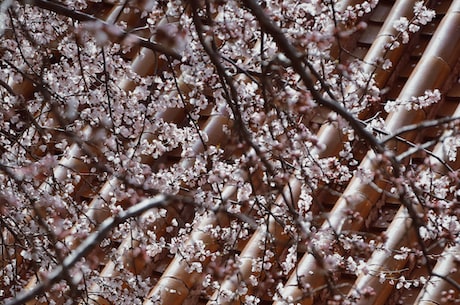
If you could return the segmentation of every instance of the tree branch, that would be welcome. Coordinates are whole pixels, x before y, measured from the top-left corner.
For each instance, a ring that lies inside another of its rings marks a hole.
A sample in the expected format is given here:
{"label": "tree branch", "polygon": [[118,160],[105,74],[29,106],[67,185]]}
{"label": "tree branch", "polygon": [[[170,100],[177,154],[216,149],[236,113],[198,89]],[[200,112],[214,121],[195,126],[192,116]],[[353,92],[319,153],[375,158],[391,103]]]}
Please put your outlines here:
{"label": "tree branch", "polygon": [[446,117],[444,118],[431,120],[405,126],[399,128],[397,132],[391,134],[387,134],[387,136],[386,137],[382,139],[381,143],[384,144],[392,140],[393,139],[397,138],[403,134],[408,132],[420,130],[434,127],[438,127],[438,126],[460,120],[460,117],[456,116],[454,117]]}
{"label": "tree branch", "polygon": [[[53,2],[45,0],[18,0],[22,5],[28,4],[57,13],[57,14],[69,17],[75,20],[82,22],[94,22],[99,23],[106,27],[113,27],[113,25],[106,22],[90,15],[79,11],[72,10],[60,4]],[[159,44],[131,33],[129,33],[117,27],[116,33],[110,32],[111,35],[115,34],[115,37],[120,41],[127,38],[130,40],[132,39],[139,45],[155,52],[161,53],[178,60],[181,60],[182,56],[178,53],[171,49]]]}
{"label": "tree branch", "polygon": [[400,165],[394,153],[390,150],[361,124],[360,120],[355,117],[348,110],[335,100],[325,98],[315,87],[314,82],[302,60],[302,56],[291,43],[281,29],[274,23],[270,19],[265,13],[262,7],[258,4],[256,0],[244,0],[243,3],[249,9],[259,22],[261,28],[271,35],[276,43],[281,52],[290,61],[290,65],[301,78],[304,84],[311,93],[316,102],[325,107],[335,112],[346,120],[359,136],[365,140],[375,152],[383,155],[390,163],[392,167],[392,172],[387,174],[394,176],[394,184],[398,189],[400,202],[405,206],[412,221],[416,234],[417,241],[427,261],[426,267],[431,275],[432,273],[432,267],[428,262],[428,252],[423,239],[420,234],[419,230],[422,225],[421,220],[413,202],[410,200],[404,185],[400,184],[398,180],[402,175]]}
{"label": "tree branch", "polygon": [[152,198],[146,199],[124,211],[122,211],[116,215],[107,219],[102,222],[95,232],[90,235],[78,246],[76,250],[64,259],[61,265],[57,266],[46,278],[32,289],[28,291],[24,291],[15,298],[5,302],[5,305],[17,305],[24,304],[38,295],[44,292],[50,287],[61,279],[62,279],[66,271],[67,270],[75,265],[78,261],[92,250],[102,241],[113,228],[131,218],[139,216],[146,211],[156,207],[164,207],[172,201],[173,197],[161,194]]}
{"label": "tree branch", "polygon": [[271,35],[281,51],[289,60],[293,69],[301,78],[303,82],[314,98],[318,103],[335,112],[344,118],[357,133],[371,145],[372,149],[379,153],[383,153],[385,150],[384,146],[370,133],[364,128],[357,118],[352,115],[349,111],[339,103],[337,101],[325,98],[315,87],[314,81],[307,71],[302,59],[303,58],[302,54],[299,54],[293,45],[289,41],[282,31],[277,25],[273,23],[260,6],[255,0],[243,0],[245,5],[257,19],[262,29]]}

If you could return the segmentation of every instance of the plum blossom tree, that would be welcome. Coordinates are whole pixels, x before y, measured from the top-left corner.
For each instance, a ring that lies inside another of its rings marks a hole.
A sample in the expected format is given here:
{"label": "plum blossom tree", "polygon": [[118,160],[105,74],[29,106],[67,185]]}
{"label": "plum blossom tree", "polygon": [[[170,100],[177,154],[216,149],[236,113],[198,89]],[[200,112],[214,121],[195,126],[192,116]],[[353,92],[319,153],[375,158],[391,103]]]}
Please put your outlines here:
{"label": "plum blossom tree", "polygon": [[[432,83],[416,79],[392,99],[388,89],[404,62],[401,55],[436,16],[436,5],[428,1],[398,1],[382,31],[386,31],[365,56],[359,55],[356,39],[365,32],[379,1],[258,1],[40,0],[4,0],[0,5],[0,92],[2,103],[0,114],[0,295],[6,304],[198,304],[268,304],[312,304],[365,304],[376,295],[379,286],[388,285],[402,291],[426,285],[426,292],[440,280],[449,284],[443,291],[444,300],[459,301],[460,283],[451,273],[443,273],[436,262],[454,261],[460,246],[458,146],[460,110],[443,117],[434,116],[458,77],[452,53],[436,55],[453,69]],[[388,229],[379,231],[372,225],[384,216],[384,207],[388,202],[399,209]],[[441,34],[453,23],[447,13],[438,30]],[[436,54],[438,46],[429,46],[426,52]],[[345,282],[347,276],[357,280],[352,284]]]}

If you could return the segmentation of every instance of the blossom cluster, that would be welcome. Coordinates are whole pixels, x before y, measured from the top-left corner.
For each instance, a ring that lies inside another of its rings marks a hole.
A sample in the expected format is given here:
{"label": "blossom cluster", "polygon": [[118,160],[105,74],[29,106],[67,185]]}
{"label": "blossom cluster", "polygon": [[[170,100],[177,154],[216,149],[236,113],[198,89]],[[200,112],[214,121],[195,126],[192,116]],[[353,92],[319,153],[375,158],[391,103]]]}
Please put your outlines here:
{"label": "blossom cluster", "polygon": [[393,101],[389,101],[386,103],[384,108],[387,113],[394,112],[398,107],[402,107],[406,110],[416,110],[426,108],[430,106],[439,102],[441,98],[441,94],[438,88],[433,90],[426,90],[422,96],[413,96],[407,99],[397,99]]}
{"label": "blossom cluster", "polygon": [[398,19],[394,21],[393,26],[397,33],[397,34],[394,38],[394,42],[391,44],[390,49],[398,48],[400,42],[404,44],[408,44],[410,34],[420,31],[421,27],[432,21],[436,15],[435,11],[426,7],[423,1],[419,1],[415,3],[413,8],[414,14],[413,18],[409,20],[407,17],[403,16]]}

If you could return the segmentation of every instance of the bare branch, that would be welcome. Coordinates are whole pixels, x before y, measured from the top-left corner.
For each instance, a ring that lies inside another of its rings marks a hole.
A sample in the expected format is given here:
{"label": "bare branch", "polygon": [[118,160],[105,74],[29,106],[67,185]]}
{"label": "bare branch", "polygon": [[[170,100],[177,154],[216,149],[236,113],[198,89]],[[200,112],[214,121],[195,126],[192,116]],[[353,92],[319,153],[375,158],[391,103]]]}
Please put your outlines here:
{"label": "bare branch", "polygon": [[397,133],[389,134],[381,141],[383,145],[384,144],[390,141],[395,138],[397,138],[403,134],[408,132],[430,128],[439,126],[445,124],[460,120],[460,117],[448,117],[444,118],[438,119],[433,120],[425,121],[415,124],[408,125],[400,128]]}

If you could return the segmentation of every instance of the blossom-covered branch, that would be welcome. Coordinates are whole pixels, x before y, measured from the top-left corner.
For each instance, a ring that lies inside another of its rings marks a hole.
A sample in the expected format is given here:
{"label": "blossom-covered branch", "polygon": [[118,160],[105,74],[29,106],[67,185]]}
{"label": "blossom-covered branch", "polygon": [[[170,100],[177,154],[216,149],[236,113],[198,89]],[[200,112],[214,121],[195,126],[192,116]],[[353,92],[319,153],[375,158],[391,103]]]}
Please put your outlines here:
{"label": "blossom-covered branch", "polygon": [[104,32],[115,42],[125,42],[128,44],[137,44],[140,46],[171,57],[171,58],[180,60],[182,56],[172,49],[134,34],[125,31],[115,25],[111,24],[85,13],[70,9],[65,6],[58,3],[46,0],[34,0],[30,1],[20,0],[21,4],[33,5],[43,9],[52,11],[60,15],[69,17],[76,21],[93,23],[93,26]]}
{"label": "blossom-covered branch", "polygon": [[371,145],[371,147],[380,153],[384,153],[384,148],[362,125],[347,109],[338,103],[338,101],[327,99],[316,89],[312,77],[310,76],[306,67],[303,63],[303,55],[298,52],[285,36],[280,28],[272,22],[264,12],[260,5],[255,1],[249,0],[245,0],[244,3],[253,13],[257,18],[260,23],[262,28],[272,35],[283,54],[289,59],[289,63],[300,76],[305,85],[309,90],[316,101],[320,104],[335,112],[345,118],[352,128]]}
{"label": "blossom-covered branch", "polygon": [[27,302],[43,292],[61,279],[64,275],[71,268],[82,258],[90,252],[117,226],[123,223],[127,220],[131,218],[140,216],[145,212],[151,209],[165,207],[172,201],[178,199],[163,195],[158,195],[154,197],[145,199],[142,201],[123,211],[119,211],[116,215],[105,220],[99,225],[96,231],[89,236],[68,256],[63,260],[62,264],[55,267],[53,271],[46,275],[44,279],[33,288],[20,294],[12,299],[6,301],[5,305],[19,305]]}

